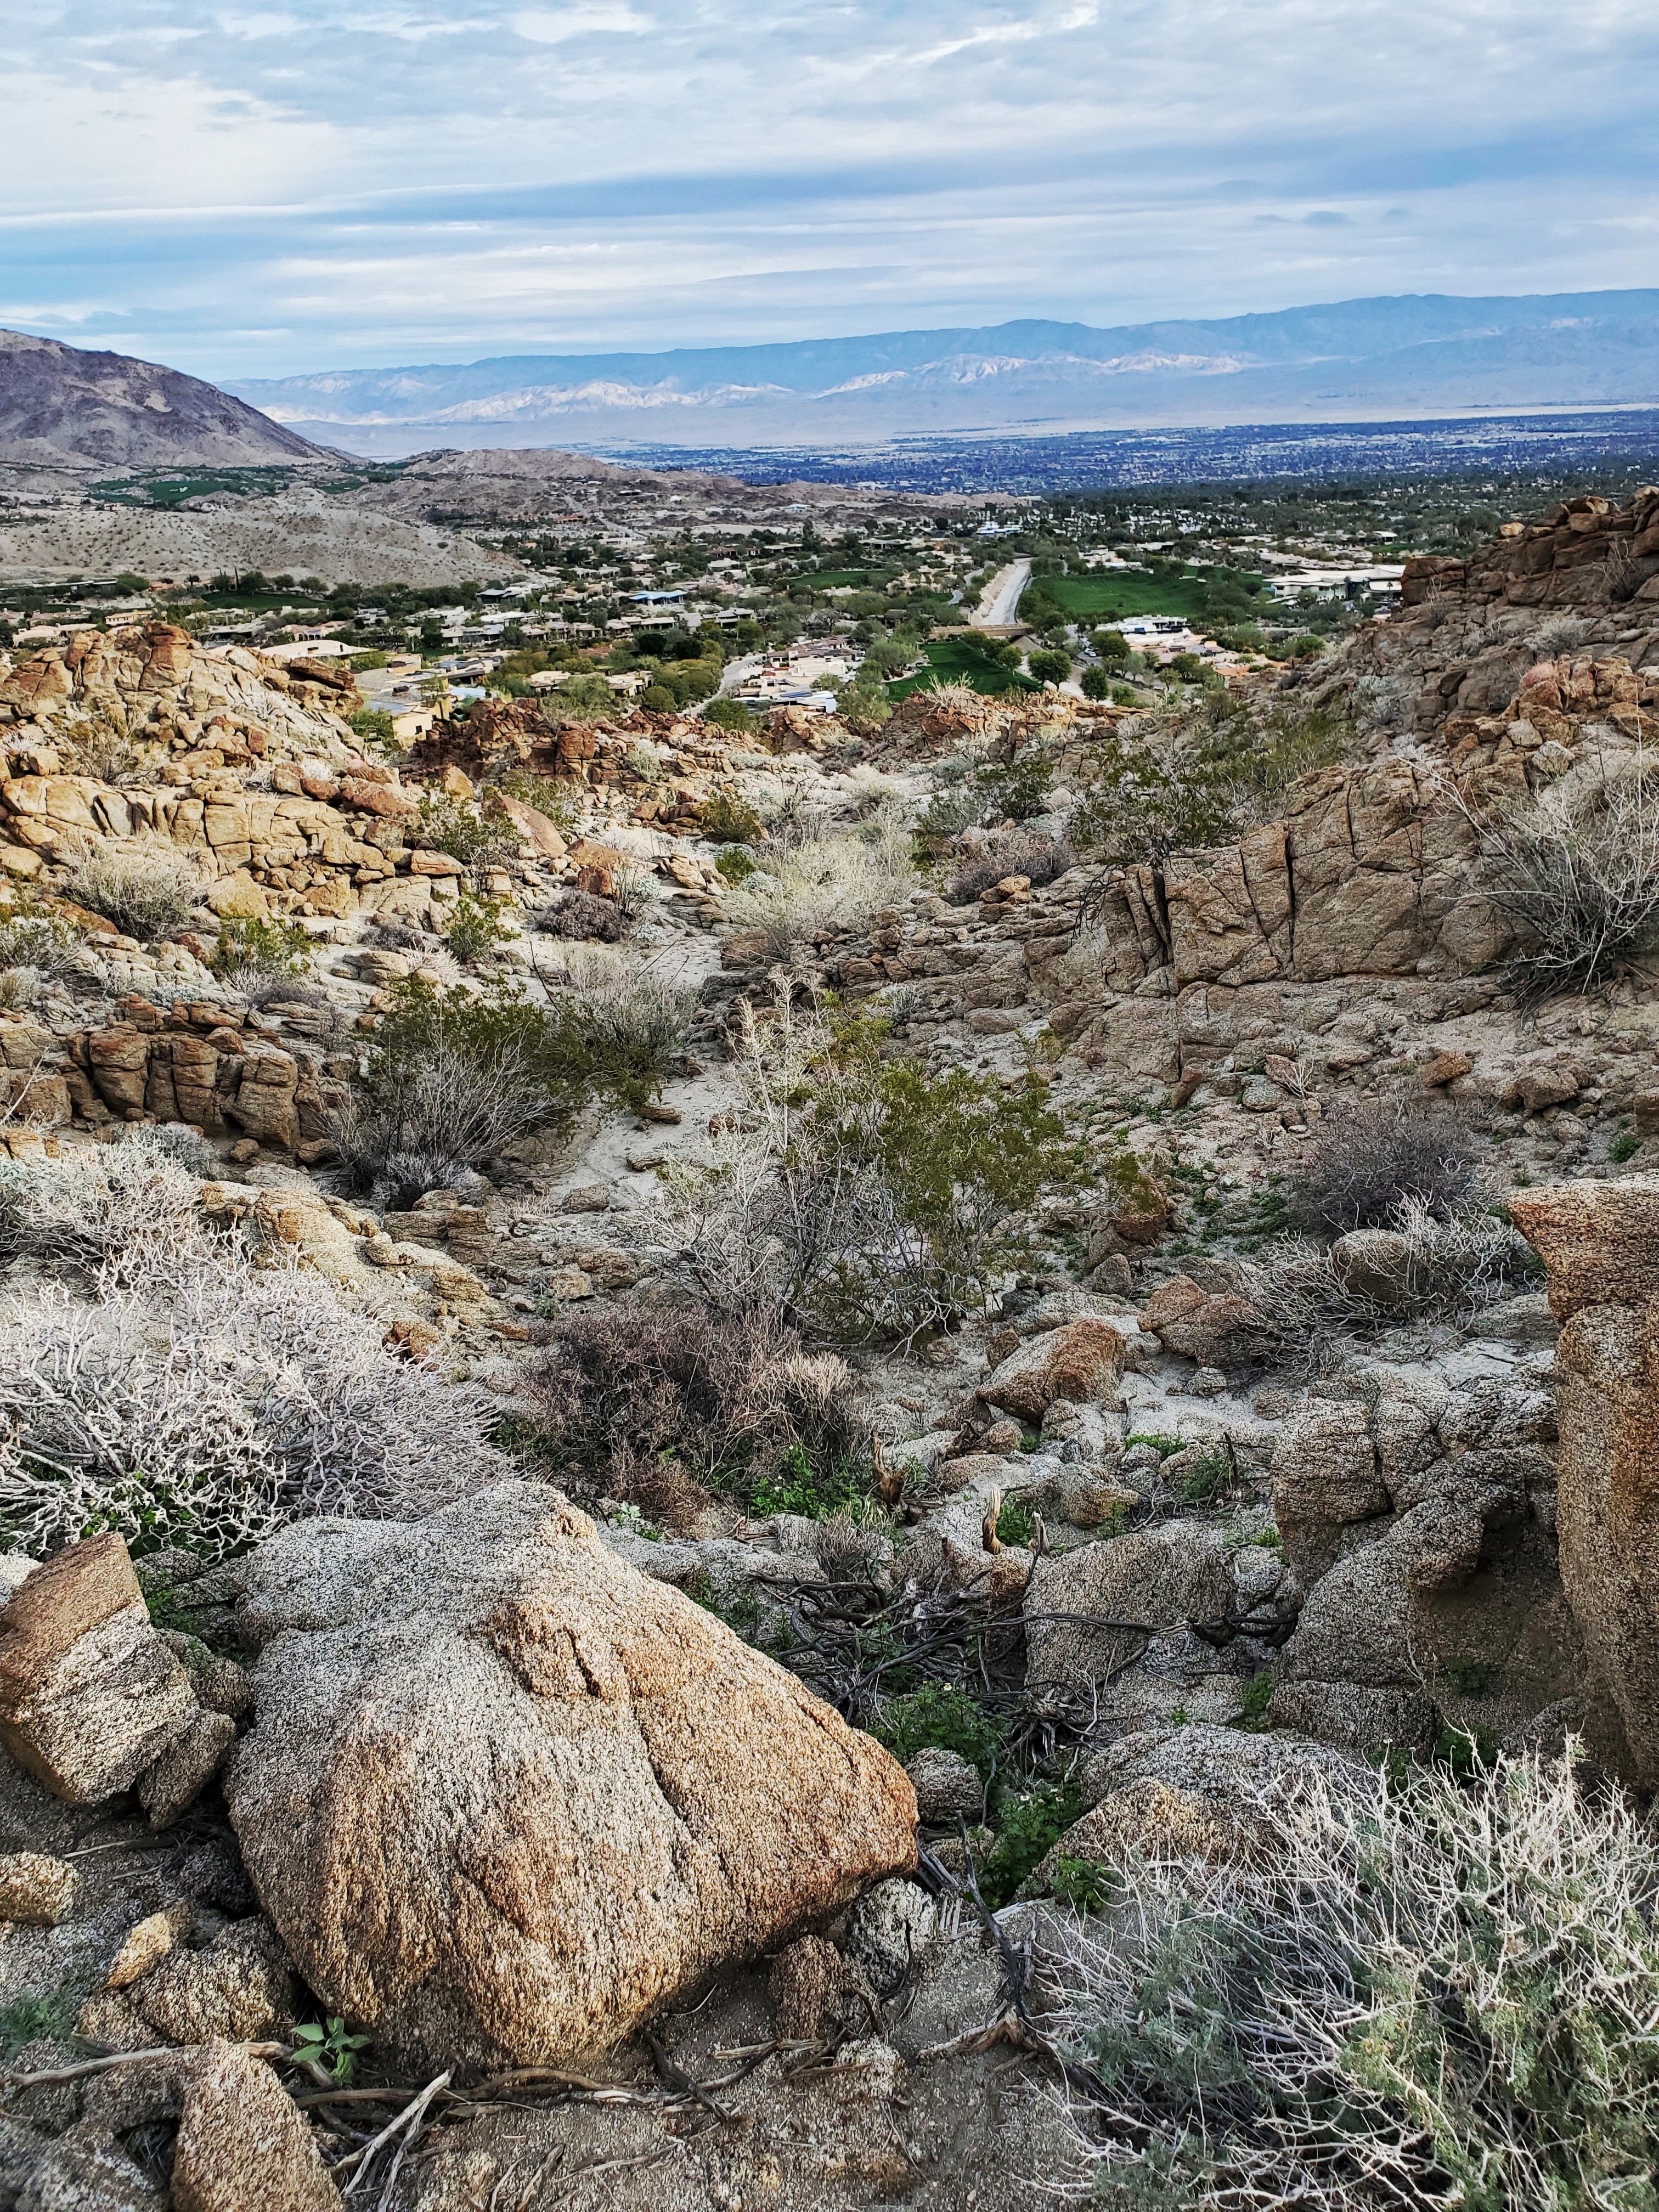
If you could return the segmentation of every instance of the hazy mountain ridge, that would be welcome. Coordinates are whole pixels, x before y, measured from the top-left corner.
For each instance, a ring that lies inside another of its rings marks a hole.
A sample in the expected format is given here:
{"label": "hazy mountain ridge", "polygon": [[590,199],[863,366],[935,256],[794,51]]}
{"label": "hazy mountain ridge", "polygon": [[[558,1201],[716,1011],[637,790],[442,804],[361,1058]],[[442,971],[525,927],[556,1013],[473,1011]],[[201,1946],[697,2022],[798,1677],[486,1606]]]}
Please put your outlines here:
{"label": "hazy mountain ridge", "polygon": [[1114,328],[1029,319],[985,328],[884,333],[780,344],[596,356],[537,355],[238,382],[239,394],[301,432],[372,453],[410,453],[439,441],[466,445],[533,443],[556,428],[560,439],[673,438],[683,424],[687,443],[708,441],[710,416],[740,413],[746,441],[890,435],[1040,423],[1098,427],[1455,412],[1463,408],[1637,404],[1659,398],[1659,289],[1498,299],[1431,295],[1356,301],[1213,320],[1173,320]]}
{"label": "hazy mountain ridge", "polygon": [[171,465],[244,466],[328,459],[301,435],[211,384],[173,369],[111,351],[89,351],[21,333],[0,331],[0,459],[12,465],[152,469]]}

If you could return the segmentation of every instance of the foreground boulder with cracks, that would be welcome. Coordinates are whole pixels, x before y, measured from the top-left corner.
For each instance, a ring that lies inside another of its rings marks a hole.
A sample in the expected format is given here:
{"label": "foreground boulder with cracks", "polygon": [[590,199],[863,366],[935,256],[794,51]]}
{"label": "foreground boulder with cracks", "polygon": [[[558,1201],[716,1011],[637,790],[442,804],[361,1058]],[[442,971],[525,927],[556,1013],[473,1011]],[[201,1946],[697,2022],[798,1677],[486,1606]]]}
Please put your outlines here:
{"label": "foreground boulder with cracks", "polygon": [[773,1951],[797,1929],[839,1910],[868,1881],[915,1864],[915,1793],[896,1761],[686,1596],[630,1569],[601,1545],[586,1517],[544,1486],[511,1481],[416,1524],[319,1522],[293,1527],[264,1545],[251,1565],[241,1630],[264,1646],[258,1669],[258,1719],[227,1777],[227,1798],[252,1881],[297,1965],[327,2008],[362,2024],[383,2047],[433,2062],[535,2063],[610,2044],[720,1964]]}

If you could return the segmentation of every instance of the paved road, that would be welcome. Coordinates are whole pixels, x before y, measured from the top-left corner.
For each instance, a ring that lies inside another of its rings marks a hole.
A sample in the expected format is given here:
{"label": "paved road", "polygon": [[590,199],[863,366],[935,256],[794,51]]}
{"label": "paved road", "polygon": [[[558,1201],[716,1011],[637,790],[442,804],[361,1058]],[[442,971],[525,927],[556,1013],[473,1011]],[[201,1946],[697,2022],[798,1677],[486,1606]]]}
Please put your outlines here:
{"label": "paved road", "polygon": [[1001,568],[985,584],[978,606],[969,619],[973,627],[994,628],[1011,626],[1016,623],[1018,601],[1032,573],[1030,558],[1023,556]]}

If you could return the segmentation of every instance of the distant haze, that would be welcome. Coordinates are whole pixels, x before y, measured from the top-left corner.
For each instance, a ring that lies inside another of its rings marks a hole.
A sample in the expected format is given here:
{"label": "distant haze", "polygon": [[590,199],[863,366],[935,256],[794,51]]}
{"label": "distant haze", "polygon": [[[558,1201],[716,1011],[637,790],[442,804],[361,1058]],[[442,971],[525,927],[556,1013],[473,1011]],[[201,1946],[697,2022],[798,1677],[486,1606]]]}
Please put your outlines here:
{"label": "distant haze", "polygon": [[1659,400],[1659,289],[1504,298],[1423,296],[1368,299],[1212,320],[1172,320],[1106,329],[1054,320],[651,353],[514,356],[472,362],[234,380],[229,388],[301,437],[367,454],[398,456],[431,448],[603,444],[793,446],[928,434],[1440,416],[1503,409],[1644,404]]}

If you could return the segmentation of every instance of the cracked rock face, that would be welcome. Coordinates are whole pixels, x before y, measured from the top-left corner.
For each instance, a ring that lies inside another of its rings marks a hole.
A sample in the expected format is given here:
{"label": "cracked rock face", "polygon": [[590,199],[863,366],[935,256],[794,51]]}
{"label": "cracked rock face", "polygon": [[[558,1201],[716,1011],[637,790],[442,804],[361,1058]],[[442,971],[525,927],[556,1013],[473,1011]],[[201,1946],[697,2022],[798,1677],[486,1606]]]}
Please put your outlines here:
{"label": "cracked rock face", "polygon": [[547,1486],[508,1481],[415,1525],[316,1522],[293,1527],[264,1546],[251,1565],[243,1633],[265,1643],[258,1669],[258,1723],[238,1751],[226,1787],[232,1818],[259,1897],[313,1989],[386,2047],[444,2063],[547,2061],[614,2042],[720,1963],[770,1952],[875,1879],[915,1864],[915,1793],[896,1762],[690,1599],[629,1567],[600,1545],[588,1520]]}

